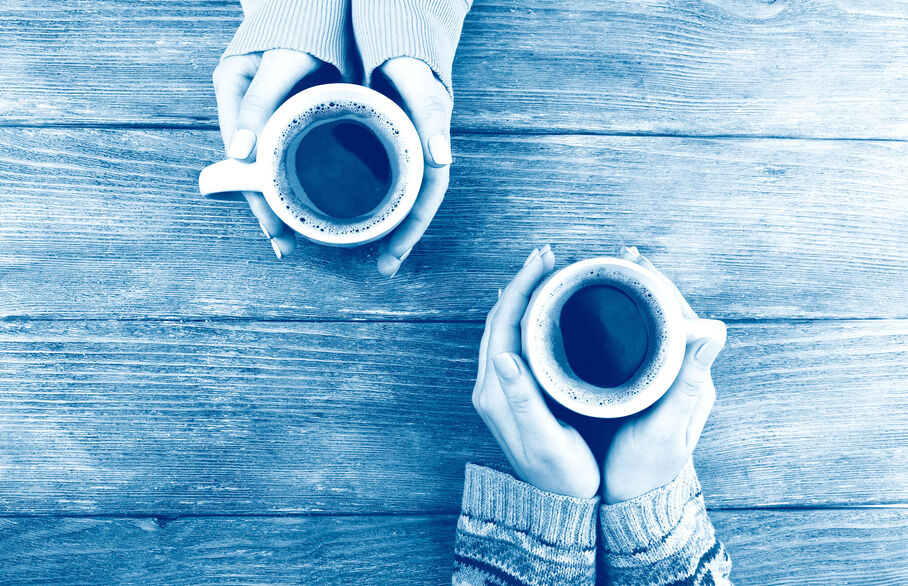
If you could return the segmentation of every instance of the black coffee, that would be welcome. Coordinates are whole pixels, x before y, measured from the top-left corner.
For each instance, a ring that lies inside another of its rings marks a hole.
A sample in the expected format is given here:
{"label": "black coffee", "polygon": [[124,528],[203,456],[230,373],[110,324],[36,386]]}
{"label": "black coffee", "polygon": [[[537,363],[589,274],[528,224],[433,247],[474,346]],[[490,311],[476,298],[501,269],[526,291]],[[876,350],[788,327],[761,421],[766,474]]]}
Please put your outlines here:
{"label": "black coffee", "polygon": [[572,371],[581,379],[594,386],[610,388],[619,386],[629,381],[643,364],[649,347],[650,327],[640,307],[627,292],[614,286],[595,284],[578,289],[563,305],[560,316],[560,328],[565,355]]}
{"label": "black coffee", "polygon": [[347,219],[369,214],[379,207],[388,195],[392,185],[392,169],[390,159],[383,143],[370,128],[363,124],[349,119],[341,119],[323,123],[308,130],[300,139],[293,154],[295,158],[288,167],[295,173],[300,185],[313,206],[323,213],[334,218]]}

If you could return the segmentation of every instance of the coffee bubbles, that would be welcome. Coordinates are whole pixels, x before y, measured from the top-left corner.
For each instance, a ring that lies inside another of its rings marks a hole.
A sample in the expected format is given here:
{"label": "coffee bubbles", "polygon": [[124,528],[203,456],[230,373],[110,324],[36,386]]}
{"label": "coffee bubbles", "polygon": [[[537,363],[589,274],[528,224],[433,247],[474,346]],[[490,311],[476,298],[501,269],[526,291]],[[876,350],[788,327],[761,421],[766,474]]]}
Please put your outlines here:
{"label": "coffee bubbles", "polygon": [[329,246],[352,247],[373,242],[387,235],[407,217],[419,194],[423,176],[423,152],[419,135],[406,113],[389,98],[371,89],[353,84],[338,83],[313,86],[295,95],[281,105],[268,121],[257,140],[257,152],[255,161],[228,159],[207,166],[199,175],[199,189],[204,196],[219,199],[241,199],[244,191],[261,191],[270,209],[289,227],[311,241]]}
{"label": "coffee bubbles", "polygon": [[355,101],[331,100],[314,105],[297,115],[282,131],[276,143],[272,158],[278,198],[285,210],[311,229],[337,236],[344,236],[365,232],[387,221],[397,208],[404,196],[413,186],[407,185],[408,175],[407,170],[413,163],[413,157],[401,139],[400,129],[388,118],[370,106]]}
{"label": "coffee bubbles", "polygon": [[525,335],[532,339],[528,346],[538,350],[531,359],[534,373],[544,388],[555,388],[575,402],[593,406],[618,406],[649,387],[665,362],[667,337],[663,309],[649,289],[642,282],[608,266],[601,266],[589,269],[549,284],[541,298],[534,298],[536,310],[531,321],[524,323]]}

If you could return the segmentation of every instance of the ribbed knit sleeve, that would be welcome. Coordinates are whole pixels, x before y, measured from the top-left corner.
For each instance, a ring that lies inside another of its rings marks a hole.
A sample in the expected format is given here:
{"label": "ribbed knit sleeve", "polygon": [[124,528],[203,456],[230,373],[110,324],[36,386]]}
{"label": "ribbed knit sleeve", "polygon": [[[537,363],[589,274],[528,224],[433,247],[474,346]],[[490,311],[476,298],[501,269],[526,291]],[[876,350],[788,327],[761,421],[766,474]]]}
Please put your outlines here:
{"label": "ribbed knit sleeve", "polygon": [[453,60],[460,37],[463,21],[471,6],[473,0],[352,0],[352,19],[355,38],[364,67],[366,85],[375,69],[391,58],[405,56],[416,58],[426,62],[453,95],[451,76]]}
{"label": "ribbed knit sleeve", "polygon": [[308,53],[320,60],[334,65],[347,80],[354,74],[347,52],[352,49],[353,38],[346,25],[349,15],[349,0],[247,0],[242,3],[245,15],[243,20],[222,58],[231,56],[280,48]]}
{"label": "ribbed knit sleeve", "polygon": [[507,474],[479,466],[467,464],[462,509],[457,527],[453,584],[593,584],[595,579],[596,541],[595,515],[598,499],[578,499],[542,491]]}
{"label": "ribbed knit sleeve", "polygon": [[720,585],[730,584],[731,563],[723,546],[717,540],[706,511],[700,487],[692,462],[690,460],[676,478],[667,485],[625,502],[600,507],[599,516],[602,550],[600,575],[607,583],[654,586],[667,584]]}

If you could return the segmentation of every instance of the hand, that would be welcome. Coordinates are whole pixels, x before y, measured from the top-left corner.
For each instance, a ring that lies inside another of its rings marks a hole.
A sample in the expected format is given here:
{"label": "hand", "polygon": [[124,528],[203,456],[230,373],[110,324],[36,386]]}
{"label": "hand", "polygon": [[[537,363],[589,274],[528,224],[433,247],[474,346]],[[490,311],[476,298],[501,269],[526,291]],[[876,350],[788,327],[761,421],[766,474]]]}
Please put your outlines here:
{"label": "hand", "polygon": [[421,188],[410,214],[381,244],[377,268],[381,274],[393,277],[428,227],[442,202],[449,183],[449,166],[452,162],[450,142],[450,126],[453,101],[445,86],[438,80],[427,64],[420,60],[408,57],[397,57],[387,61],[379,68],[399,94],[422,142],[425,166]]}
{"label": "hand", "polygon": [[556,419],[547,406],[537,382],[521,357],[520,323],[532,292],[540,280],[554,269],[555,258],[547,245],[541,251],[535,249],[513,280],[505,289],[488,316],[480,347],[478,375],[472,398],[474,406],[494,436],[518,477],[544,491],[580,498],[590,498],[596,495],[601,479],[596,459],[587,444],[575,429]]}
{"label": "hand", "polygon": [[[212,77],[217,99],[219,123],[228,157],[244,160],[254,159],[255,148],[257,139],[268,120],[286,98],[296,84],[319,67],[320,62],[308,54],[286,49],[275,49],[270,51],[226,57],[216,68]],[[245,197],[278,258],[291,254],[295,248],[295,235],[292,229],[284,224],[268,205],[263,195],[255,192],[242,192]]]}
{"label": "hand", "polygon": [[[627,419],[618,429],[606,453],[603,468],[603,498],[606,503],[611,504],[628,500],[670,483],[678,474],[691,456],[700,436],[716,397],[710,369],[725,343],[724,328],[721,337],[697,339],[688,343],[680,372],[673,384],[663,397],[650,408]],[[696,314],[674,285],[634,248],[621,248],[620,257],[638,263],[666,282],[675,293],[685,318],[697,318]]]}

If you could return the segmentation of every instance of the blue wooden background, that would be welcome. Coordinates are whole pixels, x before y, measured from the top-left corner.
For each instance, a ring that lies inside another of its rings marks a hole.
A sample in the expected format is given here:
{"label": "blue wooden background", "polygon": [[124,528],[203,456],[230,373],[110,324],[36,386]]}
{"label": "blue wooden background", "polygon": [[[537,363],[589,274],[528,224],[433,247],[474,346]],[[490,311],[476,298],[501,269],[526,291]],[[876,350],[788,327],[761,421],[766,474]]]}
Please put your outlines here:
{"label": "blue wooden background", "polygon": [[670,275],[702,314],[729,322],[729,345],[715,371],[719,400],[695,455],[708,506],[734,561],[738,584],[907,584],[908,569],[908,5],[841,0],[593,2],[577,0],[475,0],[455,64],[456,99],[453,183],[439,216],[396,278],[388,281],[375,272],[375,249],[337,251],[304,244],[293,258],[278,262],[248,210],[196,196],[197,170],[222,156],[210,73],[241,17],[237,2],[223,0],[0,1],[0,472],[0,582],[291,582],[442,583],[448,580],[464,462],[504,463],[469,402],[484,313],[532,246],[551,242],[561,263],[635,244]]}

